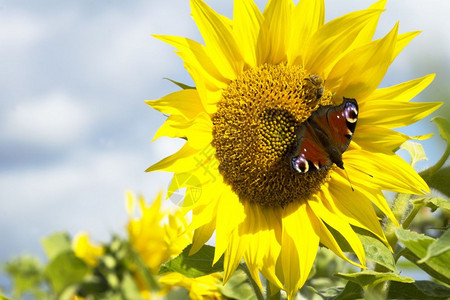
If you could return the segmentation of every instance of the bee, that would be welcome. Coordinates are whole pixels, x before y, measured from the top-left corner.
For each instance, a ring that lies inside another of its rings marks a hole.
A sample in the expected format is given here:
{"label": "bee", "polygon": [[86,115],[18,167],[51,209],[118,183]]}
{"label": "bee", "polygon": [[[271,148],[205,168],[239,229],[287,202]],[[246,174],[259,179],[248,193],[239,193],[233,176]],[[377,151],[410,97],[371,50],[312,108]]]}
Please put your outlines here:
{"label": "bee", "polygon": [[308,78],[305,79],[310,82],[315,88],[316,90],[315,95],[316,99],[314,100],[318,101],[322,96],[324,92],[324,88],[323,84],[324,82],[317,74],[313,74]]}

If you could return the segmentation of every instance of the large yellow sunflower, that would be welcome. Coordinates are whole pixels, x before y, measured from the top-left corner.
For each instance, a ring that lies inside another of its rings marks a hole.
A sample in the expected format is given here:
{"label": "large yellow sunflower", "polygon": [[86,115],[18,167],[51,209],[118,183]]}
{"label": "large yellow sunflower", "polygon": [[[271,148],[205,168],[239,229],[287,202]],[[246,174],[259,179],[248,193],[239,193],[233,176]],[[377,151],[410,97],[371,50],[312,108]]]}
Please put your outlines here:
{"label": "large yellow sunflower", "polygon": [[[179,151],[150,167],[147,171],[167,171],[175,173],[172,189],[187,187],[185,203],[192,211],[191,227],[195,230],[192,252],[196,251],[216,232],[215,262],[224,254],[224,282],[228,280],[243,256],[253,278],[262,289],[259,271],[275,286],[286,291],[291,299],[306,280],[321,243],[349,262],[330,230],[331,227],[346,239],[359,261],[353,263],[364,268],[365,258],[363,246],[351,226],[367,229],[388,245],[372,204],[379,208],[392,222],[397,222],[386,202],[381,190],[418,194],[428,192],[429,188],[410,166],[393,152],[409,137],[391,129],[414,123],[437,109],[440,103],[412,103],[408,102],[434,79],[431,75],[390,87],[377,89],[389,66],[402,49],[416,36],[418,32],[398,34],[398,23],[384,38],[373,40],[373,36],[386,1],[378,1],[367,9],[350,13],[324,24],[324,0],[301,0],[296,6],[289,0],[270,0],[262,13],[251,0],[235,0],[232,20],[216,13],[201,0],[191,0],[192,15],[203,37],[205,45],[183,37],[161,36],[156,37],[174,46],[195,83],[195,88],[174,92],[158,100],[146,102],[152,107],[169,116],[154,138],[164,136],[185,138],[187,142]],[[307,150],[318,149],[311,160],[295,168],[292,164],[292,153],[303,139],[306,124],[316,130],[319,123],[324,124],[326,136],[319,141],[310,138]],[[325,123],[307,121],[310,116],[326,121],[325,107],[346,117],[348,128],[336,128]],[[347,114],[347,106],[338,106],[345,98],[353,98],[352,114]],[[349,149],[336,135],[348,129]],[[336,157],[327,142],[342,150]],[[319,158],[328,163],[321,165]]]}

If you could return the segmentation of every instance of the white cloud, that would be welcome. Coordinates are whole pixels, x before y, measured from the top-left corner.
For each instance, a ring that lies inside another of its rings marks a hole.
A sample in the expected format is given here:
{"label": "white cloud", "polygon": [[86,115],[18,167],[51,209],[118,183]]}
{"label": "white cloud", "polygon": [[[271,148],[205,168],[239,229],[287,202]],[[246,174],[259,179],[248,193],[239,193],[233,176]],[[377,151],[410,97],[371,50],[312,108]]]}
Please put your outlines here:
{"label": "white cloud", "polygon": [[2,46],[0,49],[6,50],[14,48],[25,48],[30,46],[41,39],[46,35],[46,27],[40,18],[30,14],[22,12],[9,12],[6,14],[0,14],[0,43]]}
{"label": "white cloud", "polygon": [[6,135],[6,139],[31,145],[51,148],[65,146],[84,138],[91,122],[91,115],[86,106],[81,103],[64,92],[53,92],[45,96],[34,99],[29,99],[18,104],[8,111],[2,122],[2,127]]}

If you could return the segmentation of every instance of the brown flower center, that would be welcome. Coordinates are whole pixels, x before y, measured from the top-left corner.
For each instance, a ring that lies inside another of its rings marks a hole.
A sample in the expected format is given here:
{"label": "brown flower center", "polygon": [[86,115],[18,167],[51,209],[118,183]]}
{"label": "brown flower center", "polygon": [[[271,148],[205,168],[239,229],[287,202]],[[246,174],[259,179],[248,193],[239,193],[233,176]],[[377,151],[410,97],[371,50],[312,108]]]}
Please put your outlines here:
{"label": "brown flower center", "polygon": [[294,201],[305,200],[320,189],[321,185],[325,182],[328,173],[327,169],[301,174],[293,170],[287,156],[292,147],[295,137],[295,129],[303,122],[321,105],[331,104],[332,95],[330,91],[325,90],[319,76],[307,74],[301,66],[288,66],[284,64],[274,65],[265,64],[257,68],[247,70],[238,78],[232,81],[224,92],[218,104],[218,110],[213,117],[213,145],[216,149],[216,156],[219,162],[219,170],[227,184],[229,184],[242,201],[257,203],[263,206],[284,206]]}

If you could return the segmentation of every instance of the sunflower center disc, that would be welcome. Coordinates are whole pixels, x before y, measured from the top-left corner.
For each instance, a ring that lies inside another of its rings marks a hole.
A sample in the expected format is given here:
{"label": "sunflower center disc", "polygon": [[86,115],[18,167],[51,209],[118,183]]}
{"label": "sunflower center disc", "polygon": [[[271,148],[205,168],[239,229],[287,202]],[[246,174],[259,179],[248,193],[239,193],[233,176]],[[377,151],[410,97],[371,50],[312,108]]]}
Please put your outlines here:
{"label": "sunflower center disc", "polygon": [[327,177],[328,170],[324,169],[303,174],[298,173],[293,170],[287,156],[295,140],[295,129],[303,122],[321,105],[331,104],[331,92],[324,89],[321,79],[316,75],[307,74],[301,66],[273,65],[265,64],[257,68],[247,70],[238,78],[232,81],[224,92],[218,104],[218,110],[213,117],[213,145],[216,149],[216,156],[219,162],[219,170],[227,184],[229,184],[242,201],[257,203],[262,206],[285,206],[291,202],[304,200],[319,190]]}

